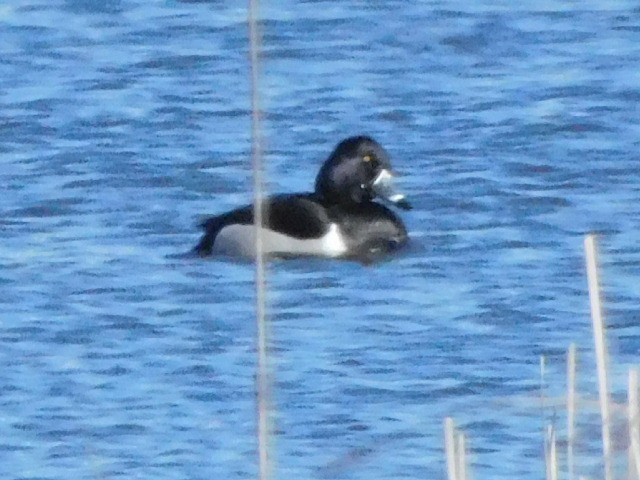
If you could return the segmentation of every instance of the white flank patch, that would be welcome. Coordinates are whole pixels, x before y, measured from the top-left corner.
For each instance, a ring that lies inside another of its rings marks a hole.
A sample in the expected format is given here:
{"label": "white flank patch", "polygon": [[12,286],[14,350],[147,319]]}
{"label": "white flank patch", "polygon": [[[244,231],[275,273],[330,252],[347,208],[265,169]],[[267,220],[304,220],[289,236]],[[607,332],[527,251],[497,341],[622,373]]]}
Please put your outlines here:
{"label": "white flank patch", "polygon": [[[304,255],[310,255],[332,257],[337,257],[342,255],[348,250],[337,225],[332,223],[327,233],[322,237],[315,239],[298,239],[267,229],[262,229],[263,249],[265,254]],[[255,258],[255,227],[251,225],[244,225],[234,224],[222,228],[216,237],[212,253]]]}

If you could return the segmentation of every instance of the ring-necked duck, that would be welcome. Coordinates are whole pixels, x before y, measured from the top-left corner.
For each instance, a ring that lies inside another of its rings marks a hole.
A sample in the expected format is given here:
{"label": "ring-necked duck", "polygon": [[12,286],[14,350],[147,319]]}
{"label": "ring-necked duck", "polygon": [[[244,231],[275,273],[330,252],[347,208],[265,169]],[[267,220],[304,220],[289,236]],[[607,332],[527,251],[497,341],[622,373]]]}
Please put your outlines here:
{"label": "ring-necked duck", "polygon": [[[264,220],[263,248],[266,255],[284,257],[309,255],[370,261],[404,245],[408,238],[406,228],[398,216],[385,206],[372,200],[378,196],[406,210],[411,208],[404,195],[394,189],[392,172],[388,154],[376,141],[367,136],[357,136],[345,139],[337,145],[318,173],[313,193],[284,194],[269,197]],[[205,233],[194,251],[202,257],[215,253],[251,257],[255,255],[255,229],[253,223],[253,206],[249,205],[205,220],[201,225]]]}

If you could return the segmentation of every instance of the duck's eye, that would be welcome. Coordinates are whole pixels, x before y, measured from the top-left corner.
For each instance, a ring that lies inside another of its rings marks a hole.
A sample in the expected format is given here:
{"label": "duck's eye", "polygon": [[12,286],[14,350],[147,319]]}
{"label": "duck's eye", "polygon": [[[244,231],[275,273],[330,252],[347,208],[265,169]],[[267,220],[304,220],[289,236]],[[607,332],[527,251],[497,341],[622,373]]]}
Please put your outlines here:
{"label": "duck's eye", "polygon": [[366,162],[370,162],[372,160],[372,156],[370,155],[364,155],[363,157],[363,161]]}

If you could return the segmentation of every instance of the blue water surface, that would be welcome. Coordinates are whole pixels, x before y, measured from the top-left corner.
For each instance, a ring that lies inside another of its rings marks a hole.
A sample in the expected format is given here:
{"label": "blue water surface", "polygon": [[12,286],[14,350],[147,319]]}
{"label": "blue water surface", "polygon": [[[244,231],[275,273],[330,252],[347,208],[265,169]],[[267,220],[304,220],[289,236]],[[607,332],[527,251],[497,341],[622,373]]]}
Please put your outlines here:
{"label": "blue water surface", "polygon": [[[639,361],[640,162],[640,10],[633,1],[538,2],[353,0],[296,1],[263,2],[261,86],[269,190],[279,192],[311,189],[319,165],[337,142],[350,134],[370,133],[389,150],[415,208],[403,215],[413,241],[399,256],[375,266],[309,259],[273,262],[269,269],[269,339],[273,385],[271,414],[273,479],[446,478],[441,423],[450,414],[467,434],[474,478],[540,479],[544,471],[542,420],[538,390],[541,354],[547,356],[545,417],[564,434],[565,351],[571,341],[578,343],[580,396],[595,400],[596,382],[582,241],[586,232],[598,232],[612,363],[611,379],[616,403],[625,402],[626,369]],[[254,269],[250,263],[180,258],[198,240],[197,220],[251,200],[249,64],[245,3],[234,1],[28,0],[0,2],[0,477],[4,479],[247,479],[256,477]],[[600,473],[598,408],[584,400],[578,420],[578,473],[596,478]],[[624,428],[614,429],[618,469],[625,464]]]}

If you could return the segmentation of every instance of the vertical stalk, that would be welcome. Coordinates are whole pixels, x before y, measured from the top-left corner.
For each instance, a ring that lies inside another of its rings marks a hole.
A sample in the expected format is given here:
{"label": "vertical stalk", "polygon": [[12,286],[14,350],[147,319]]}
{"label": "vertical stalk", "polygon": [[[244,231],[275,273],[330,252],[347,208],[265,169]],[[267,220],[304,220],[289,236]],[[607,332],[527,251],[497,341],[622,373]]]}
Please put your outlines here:
{"label": "vertical stalk", "polygon": [[549,425],[547,431],[547,437],[548,453],[546,456],[548,460],[548,467],[547,465],[548,476],[550,480],[558,480],[558,466],[557,457],[556,436],[554,427],[551,425]]}
{"label": "vertical stalk", "polygon": [[576,347],[575,343],[571,343],[568,351],[567,360],[567,448],[568,480],[575,480],[574,456],[575,432],[576,393]]}
{"label": "vertical stalk", "polygon": [[457,432],[455,437],[456,443],[456,471],[458,480],[467,480],[466,450],[466,438],[464,432]]}
{"label": "vertical stalk", "polygon": [[258,28],[258,0],[249,0],[248,10],[250,67],[251,77],[251,124],[254,202],[254,215],[256,260],[255,277],[256,299],[257,341],[258,358],[257,363],[257,407],[258,423],[257,427],[259,464],[259,480],[267,480],[269,475],[269,462],[267,446],[268,442],[268,379],[266,333],[266,306],[265,263],[264,255],[263,240],[261,233],[265,215],[263,197],[263,175],[262,152],[263,152],[259,95],[259,61],[258,54],[260,39]]}
{"label": "vertical stalk", "polygon": [[446,417],[444,423],[445,451],[446,455],[448,480],[458,480],[456,456],[455,428],[453,419],[450,417]]}
{"label": "vertical stalk", "polygon": [[638,369],[634,368],[629,371],[628,397],[629,447],[629,477],[640,480],[640,406],[638,402],[638,396],[639,374]]}
{"label": "vertical stalk", "polygon": [[546,360],[544,355],[540,355],[540,379],[539,390],[541,414],[541,426],[543,434],[543,446],[545,470],[545,480],[550,480],[548,438],[546,427],[546,414],[545,409],[546,405],[545,398],[545,366]]}
{"label": "vertical stalk", "polygon": [[600,408],[601,412],[604,467],[604,480],[612,480],[612,458],[610,424],[610,406],[608,382],[608,375],[607,354],[604,323],[602,312],[597,265],[595,239],[593,235],[587,235],[584,240],[591,312],[594,336],[598,376]]}

